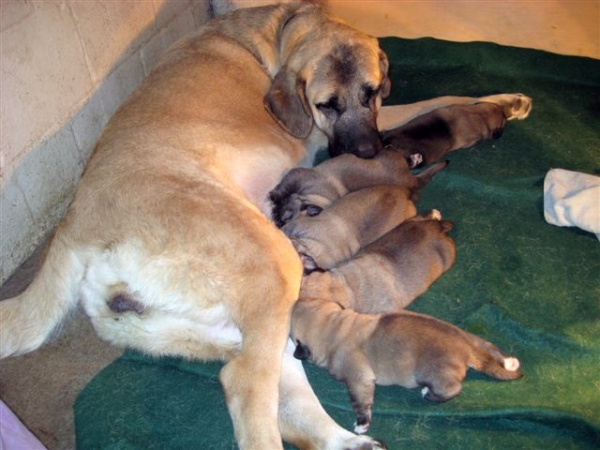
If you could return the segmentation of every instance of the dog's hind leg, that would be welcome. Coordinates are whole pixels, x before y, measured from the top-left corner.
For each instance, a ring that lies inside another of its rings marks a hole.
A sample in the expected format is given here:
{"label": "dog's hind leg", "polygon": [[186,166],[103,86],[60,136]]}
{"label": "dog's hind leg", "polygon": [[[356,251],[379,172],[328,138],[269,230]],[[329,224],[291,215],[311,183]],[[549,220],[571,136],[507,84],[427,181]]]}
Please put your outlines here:
{"label": "dog's hind leg", "polygon": [[60,228],[59,228],[48,249],[40,269],[32,283],[23,293],[11,299],[0,301],[0,358],[26,353],[35,350],[43,344],[76,304],[78,300],[78,290],[79,284],[84,275],[86,265],[83,254],[75,250],[73,244],[69,242]]}
{"label": "dog's hind leg", "polygon": [[301,362],[293,357],[295,345],[290,339],[284,356],[280,386],[279,424],[282,435],[286,441],[302,449],[327,450],[350,449],[373,450],[386,448],[383,443],[365,435],[359,436],[341,427],[328,415],[319,402],[307,379]]}

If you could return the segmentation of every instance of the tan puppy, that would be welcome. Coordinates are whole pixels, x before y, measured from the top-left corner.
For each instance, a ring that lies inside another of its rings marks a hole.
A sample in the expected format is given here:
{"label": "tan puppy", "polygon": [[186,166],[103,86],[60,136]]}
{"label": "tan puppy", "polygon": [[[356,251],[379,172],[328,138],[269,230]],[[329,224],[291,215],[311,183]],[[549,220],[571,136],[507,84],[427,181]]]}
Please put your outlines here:
{"label": "tan puppy", "polygon": [[376,185],[395,185],[407,188],[413,201],[418,200],[418,191],[427,184],[436,173],[447,166],[447,162],[438,163],[416,175],[411,174],[405,154],[391,147],[384,149],[371,159],[364,159],[348,154],[327,160],[313,168],[296,168],[289,171],[278,185],[269,194],[273,205],[272,218],[280,228],[290,221],[301,215],[314,215],[348,193]]}
{"label": "tan puppy", "polygon": [[[270,221],[269,193],[289,169],[312,162],[315,149],[322,147],[372,158],[382,147],[377,124],[381,100],[389,93],[388,61],[375,40],[324,14],[316,4],[283,4],[236,11],[213,21],[169,50],[144,82],[121,107],[108,124],[83,175],[69,210],[56,232],[39,273],[27,290],[18,297],[0,302],[0,358],[28,352],[40,347],[80,301],[99,336],[116,345],[132,347],[155,355],[178,355],[195,359],[222,359],[228,361],[220,375],[239,448],[282,449],[282,439],[304,449],[378,448],[378,442],[346,432],[325,413],[309,385],[300,365],[287,348],[291,310],[298,296],[303,266],[288,238]],[[383,114],[385,123],[405,122],[404,107]],[[447,98],[433,102],[438,107],[458,102],[473,103],[473,98]],[[409,106],[410,114],[433,106],[429,103]],[[514,103],[517,97],[508,94],[497,101]]]}
{"label": "tan puppy", "polygon": [[298,345],[294,355],[300,359],[308,359],[322,367],[326,367],[330,374],[347,385],[356,416],[355,430],[358,434],[366,432],[370,426],[375,385],[399,385],[409,389],[423,386],[422,394],[426,399],[439,402],[450,400],[461,392],[463,380],[469,367],[501,380],[513,380],[522,377],[518,359],[507,356],[491,343],[450,324],[429,316],[406,311],[379,315],[366,315],[344,308],[331,297],[327,299],[301,299],[294,307],[292,318],[292,334]]}
{"label": "tan puppy", "polygon": [[317,268],[328,269],[349,258],[365,246],[381,237],[417,212],[415,205],[409,198],[409,190],[398,186],[386,185],[378,185],[349,193],[315,216],[300,216],[286,224],[282,229],[291,240],[302,260],[307,262],[311,270]]}
{"label": "tan puppy", "polygon": [[[454,264],[456,253],[454,241],[446,234],[452,227],[452,222],[440,221],[441,215],[435,210],[430,214],[409,219],[374,242],[361,249],[354,257],[327,271],[315,271],[304,277],[299,298],[331,298],[343,306],[364,313],[381,313],[401,310],[426,291],[432,283],[436,280]],[[305,270],[309,272],[317,266],[311,267],[310,260],[305,259]]]}

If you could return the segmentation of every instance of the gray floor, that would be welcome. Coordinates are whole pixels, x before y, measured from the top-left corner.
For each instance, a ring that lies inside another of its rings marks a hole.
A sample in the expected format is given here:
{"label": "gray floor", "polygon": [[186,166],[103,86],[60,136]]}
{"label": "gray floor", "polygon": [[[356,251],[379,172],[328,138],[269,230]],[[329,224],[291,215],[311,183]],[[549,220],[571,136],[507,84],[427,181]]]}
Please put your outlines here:
{"label": "gray floor", "polygon": [[[39,350],[30,354],[5,360],[0,363],[0,397],[29,428],[48,449],[71,449],[75,447],[73,415],[73,404],[77,395],[96,373],[121,354],[122,350],[112,347],[99,340],[94,333],[89,322],[80,311],[76,311],[71,319],[67,321],[54,340]],[[33,276],[42,252],[42,247],[0,288],[0,300],[16,295],[28,285]]]}

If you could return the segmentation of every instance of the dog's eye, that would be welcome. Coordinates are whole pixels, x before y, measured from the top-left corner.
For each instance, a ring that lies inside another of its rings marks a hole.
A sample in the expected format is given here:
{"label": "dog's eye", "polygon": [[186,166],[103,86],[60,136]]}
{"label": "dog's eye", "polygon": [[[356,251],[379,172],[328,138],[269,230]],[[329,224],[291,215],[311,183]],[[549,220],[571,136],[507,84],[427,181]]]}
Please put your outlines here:
{"label": "dog's eye", "polygon": [[328,116],[340,113],[340,107],[338,99],[335,95],[329,99],[329,100],[325,102],[317,103],[316,106],[322,113]]}
{"label": "dog's eye", "polygon": [[376,98],[379,93],[379,89],[369,85],[362,86],[360,102],[363,106],[368,107]]}

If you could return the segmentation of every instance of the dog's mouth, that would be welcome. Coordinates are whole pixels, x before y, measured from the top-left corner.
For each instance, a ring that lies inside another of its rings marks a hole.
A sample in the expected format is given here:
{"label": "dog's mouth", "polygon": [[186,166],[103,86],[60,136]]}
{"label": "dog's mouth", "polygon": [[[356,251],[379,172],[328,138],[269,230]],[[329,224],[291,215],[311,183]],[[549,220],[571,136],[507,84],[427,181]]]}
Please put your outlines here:
{"label": "dog's mouth", "polygon": [[378,134],[376,138],[358,139],[350,141],[348,138],[330,140],[328,151],[331,157],[338,156],[344,154],[353,154],[358,157],[365,159],[369,159],[375,157],[383,148],[382,142]]}

